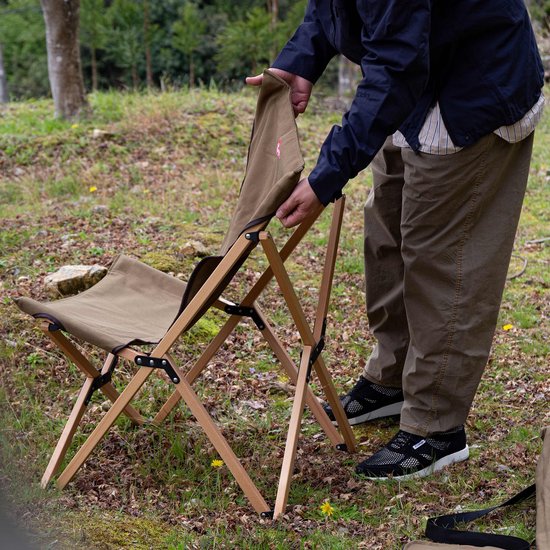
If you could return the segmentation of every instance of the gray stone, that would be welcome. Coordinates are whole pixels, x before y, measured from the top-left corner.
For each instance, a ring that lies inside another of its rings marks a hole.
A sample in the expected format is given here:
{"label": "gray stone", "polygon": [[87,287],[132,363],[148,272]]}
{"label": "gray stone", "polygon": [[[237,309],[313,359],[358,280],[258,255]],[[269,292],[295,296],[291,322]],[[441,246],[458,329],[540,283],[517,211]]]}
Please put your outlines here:
{"label": "gray stone", "polygon": [[91,287],[101,280],[106,274],[108,270],[104,267],[96,264],[91,266],[79,265],[69,265],[61,267],[58,271],[47,276],[44,281],[47,293],[52,297],[67,296],[76,294]]}
{"label": "gray stone", "polygon": [[114,137],[115,134],[112,132],[103,130],[96,128],[92,130],[92,138],[95,139],[108,139]]}
{"label": "gray stone", "polygon": [[101,214],[106,214],[109,212],[109,208],[107,205],[99,204],[100,205],[96,205],[92,208],[92,212],[94,213]]}
{"label": "gray stone", "polygon": [[180,251],[184,255],[190,257],[203,257],[208,256],[209,252],[205,245],[201,242],[196,240],[190,240],[184,244]]}

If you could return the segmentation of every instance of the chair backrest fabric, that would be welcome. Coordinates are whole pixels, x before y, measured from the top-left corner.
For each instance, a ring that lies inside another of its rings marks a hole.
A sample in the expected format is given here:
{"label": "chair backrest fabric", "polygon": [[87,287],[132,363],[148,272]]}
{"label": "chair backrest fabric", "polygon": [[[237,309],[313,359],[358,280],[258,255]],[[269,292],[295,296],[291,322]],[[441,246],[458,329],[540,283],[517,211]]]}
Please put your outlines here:
{"label": "chair backrest fabric", "polygon": [[[265,227],[274,215],[278,207],[288,198],[298,182],[304,166],[304,162],[299,143],[299,138],[290,96],[291,92],[290,86],[282,79],[267,69],[263,75],[263,80],[258,97],[252,133],[248,151],[247,166],[238,201],[220,251],[220,255],[206,258],[197,265],[191,275],[180,308],[180,313],[186,307],[241,234],[250,228],[259,224]],[[221,294],[248,255],[244,255],[218,286],[210,301],[196,317],[198,319],[204,312]],[[250,250],[254,247],[251,242]]]}
{"label": "chair backrest fabric", "polygon": [[290,97],[291,91],[289,85],[282,79],[267,69],[263,75],[263,81],[258,98],[251,140],[249,147],[246,171],[238,202],[221,248],[220,254],[224,256],[239,236],[249,228],[264,221],[267,223],[274,215],[277,209],[288,197],[298,182],[305,163],[300,148],[297,127]]}

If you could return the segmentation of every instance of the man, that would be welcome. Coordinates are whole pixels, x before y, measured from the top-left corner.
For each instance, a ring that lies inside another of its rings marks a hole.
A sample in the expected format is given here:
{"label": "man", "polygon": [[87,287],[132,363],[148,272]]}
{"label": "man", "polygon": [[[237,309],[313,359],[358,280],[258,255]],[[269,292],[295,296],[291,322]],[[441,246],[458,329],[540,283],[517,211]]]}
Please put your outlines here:
{"label": "man", "polygon": [[[523,0],[356,0],[310,0],[303,22],[275,60],[272,68],[290,84],[295,114],[305,111],[312,87],[334,55],[341,53],[361,66],[363,76],[350,109],[328,135],[310,177],[303,179],[276,214],[287,228],[297,224],[319,206],[337,198],[347,181],[372,163],[373,186],[365,206],[365,253],[367,316],[377,343],[358,382],[341,400],[352,425],[401,412],[400,429],[396,436],[375,454],[357,466],[356,472],[373,479],[420,477],[468,457],[464,424],[489,354],[528,175],[534,128],[542,113],[543,68]],[[247,78],[249,85],[261,84],[261,76]]]}

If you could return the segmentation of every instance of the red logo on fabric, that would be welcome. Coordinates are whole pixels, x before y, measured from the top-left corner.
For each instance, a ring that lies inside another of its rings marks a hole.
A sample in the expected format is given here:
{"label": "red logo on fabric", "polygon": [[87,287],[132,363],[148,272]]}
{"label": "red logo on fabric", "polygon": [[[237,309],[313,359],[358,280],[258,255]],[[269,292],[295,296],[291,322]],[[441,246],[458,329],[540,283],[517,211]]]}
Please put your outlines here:
{"label": "red logo on fabric", "polygon": [[277,158],[280,158],[281,152],[280,145],[281,147],[281,138],[279,138],[277,142],[276,153]]}

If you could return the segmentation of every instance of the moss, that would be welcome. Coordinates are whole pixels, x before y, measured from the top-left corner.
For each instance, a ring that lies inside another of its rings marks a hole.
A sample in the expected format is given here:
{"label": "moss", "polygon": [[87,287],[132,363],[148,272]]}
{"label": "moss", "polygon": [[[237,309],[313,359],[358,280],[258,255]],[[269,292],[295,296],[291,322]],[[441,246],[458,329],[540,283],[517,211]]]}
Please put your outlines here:
{"label": "moss", "polygon": [[141,259],[144,263],[158,270],[165,272],[178,272],[181,268],[181,264],[174,255],[168,253],[158,252],[147,252]]}
{"label": "moss", "polygon": [[166,523],[159,520],[150,518],[134,517],[117,513],[86,514],[81,512],[70,513],[64,515],[59,525],[59,531],[67,537],[67,547],[75,543],[87,548],[100,548],[111,549],[120,548],[145,549],[166,547],[166,540],[172,530],[167,528]]}

